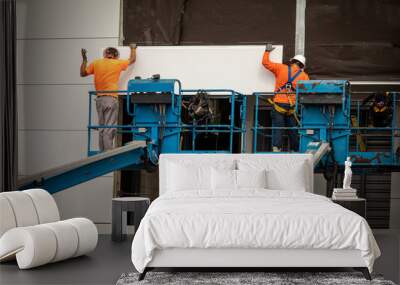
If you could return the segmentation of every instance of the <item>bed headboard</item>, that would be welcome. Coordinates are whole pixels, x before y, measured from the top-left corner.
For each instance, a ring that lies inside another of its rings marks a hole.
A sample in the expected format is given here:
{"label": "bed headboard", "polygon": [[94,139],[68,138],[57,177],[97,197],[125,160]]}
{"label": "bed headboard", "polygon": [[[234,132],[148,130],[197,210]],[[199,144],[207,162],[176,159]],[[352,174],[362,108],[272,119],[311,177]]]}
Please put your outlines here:
{"label": "bed headboard", "polygon": [[276,161],[288,160],[298,162],[304,161],[305,163],[307,178],[307,187],[306,191],[313,193],[313,168],[314,168],[311,154],[300,154],[268,153],[266,154],[161,154],[159,161],[159,194],[161,195],[166,192],[166,188],[168,176],[167,172],[169,163],[173,162],[178,163],[183,161],[187,161],[194,165],[212,165],[220,161],[226,161],[247,160],[261,159],[270,161],[271,165]]}

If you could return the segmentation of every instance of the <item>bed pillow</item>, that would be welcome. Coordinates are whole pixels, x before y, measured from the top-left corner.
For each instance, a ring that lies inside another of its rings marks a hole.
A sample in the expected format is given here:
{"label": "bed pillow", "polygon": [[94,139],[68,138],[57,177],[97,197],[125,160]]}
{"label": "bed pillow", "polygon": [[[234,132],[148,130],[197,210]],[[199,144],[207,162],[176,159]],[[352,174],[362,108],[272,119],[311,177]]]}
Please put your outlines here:
{"label": "bed pillow", "polygon": [[168,191],[180,191],[200,189],[210,189],[211,185],[211,167],[207,166],[198,166],[181,164],[173,163],[168,164],[168,170],[167,187]]}
{"label": "bed pillow", "polygon": [[212,168],[212,177],[211,182],[212,180],[212,184],[211,188],[215,191],[216,190],[228,190],[233,191],[231,190],[236,190],[237,187],[236,170],[230,169],[222,169]]}
{"label": "bed pillow", "polygon": [[267,170],[266,174],[267,186],[268,189],[277,190],[300,191],[306,191],[310,182],[308,178],[309,174],[307,170],[306,163],[304,160],[301,161],[289,159],[278,159],[280,160],[275,159],[270,161],[266,159],[243,160],[244,159],[237,162],[239,170],[250,170],[254,171],[262,169],[266,169]]}
{"label": "bed pillow", "polygon": [[296,165],[293,165],[289,172],[287,172],[283,169],[269,169],[267,173],[268,188],[271,189],[278,190],[299,191],[306,192],[307,186],[307,182],[306,177],[307,179],[305,168],[305,162],[301,162]]}
{"label": "bed pillow", "polygon": [[238,188],[267,188],[267,173],[266,169],[258,170],[240,170],[240,169],[236,171],[237,187]]}
{"label": "bed pillow", "polygon": [[211,190],[212,186],[211,177],[211,172],[212,168],[221,169],[231,169],[231,170],[236,168],[236,161],[230,160],[219,160],[211,164],[213,165],[202,164],[199,161],[195,162],[187,160],[168,161],[167,168],[166,190],[169,191],[201,190]]}
{"label": "bed pillow", "polygon": [[223,169],[219,169],[213,168],[211,174],[212,172],[212,178],[211,178],[213,190],[235,190],[243,188],[267,188],[267,172],[265,169],[261,170],[239,170]]}

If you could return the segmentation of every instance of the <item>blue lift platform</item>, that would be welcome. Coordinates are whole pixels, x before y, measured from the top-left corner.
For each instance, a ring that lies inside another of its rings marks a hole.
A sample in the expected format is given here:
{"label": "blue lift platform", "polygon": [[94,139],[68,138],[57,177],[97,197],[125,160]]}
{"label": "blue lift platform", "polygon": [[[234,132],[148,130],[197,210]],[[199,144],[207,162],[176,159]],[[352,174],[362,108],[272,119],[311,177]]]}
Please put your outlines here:
{"label": "blue lift platform", "polygon": [[[125,110],[124,124],[113,126],[99,126],[92,123],[92,103],[97,92],[93,91],[89,92],[89,113],[87,158],[27,177],[19,181],[18,189],[41,187],[51,193],[55,193],[113,171],[128,169],[153,169],[157,167],[159,154],[163,153],[246,152],[246,134],[247,100],[250,96],[255,101],[253,131],[253,153],[271,152],[272,147],[271,143],[275,128],[271,122],[272,107],[267,100],[273,97],[275,93],[257,92],[246,96],[230,89],[214,89],[204,90],[209,96],[225,106],[229,103],[230,111],[225,120],[205,122],[183,120],[184,108],[182,103],[200,90],[183,90],[179,81],[175,79],[136,79],[129,81],[127,90],[117,91],[124,102]],[[315,172],[323,173],[327,183],[327,196],[331,196],[332,188],[340,186],[340,170],[348,156],[352,158],[354,175],[359,177],[360,184],[356,184],[361,196],[368,198],[369,221],[379,227],[387,226],[391,202],[384,197],[390,193],[390,175],[383,175],[382,172],[400,171],[400,140],[398,122],[400,83],[391,90],[387,84],[381,84],[385,91],[390,91],[392,118],[388,125],[382,127],[370,126],[367,119],[371,106],[371,102],[365,102],[365,94],[356,94],[353,83],[343,80],[310,80],[297,83],[296,110],[300,125],[293,127],[299,135],[300,143],[299,152],[313,153]],[[92,147],[92,136],[99,128],[115,128],[124,136],[125,145],[109,151],[102,153]],[[205,149],[197,139],[208,135],[216,137],[224,137],[224,148]],[[374,179],[372,185],[376,185],[377,181],[389,190],[376,189],[368,190],[369,184],[368,179]],[[373,85],[364,84],[363,87],[371,87],[367,93],[373,93]]]}
{"label": "blue lift platform", "polygon": [[[300,147],[299,152],[309,152],[317,155],[318,159],[316,165],[317,167],[327,163],[336,163],[340,168],[348,156],[351,158],[354,166],[363,167],[384,167],[398,171],[400,166],[399,147],[399,128],[397,120],[397,114],[399,106],[398,90],[389,93],[391,100],[390,106],[392,113],[391,122],[385,127],[368,126],[367,119],[369,106],[363,106],[363,98],[352,98],[351,82],[344,80],[310,80],[306,81],[299,81],[297,85],[296,112],[299,119],[299,126],[285,129],[296,129],[299,134]],[[271,112],[272,107],[264,102],[275,94],[258,92],[253,94],[255,98],[255,120],[253,129],[253,152],[270,152],[274,126],[265,117],[270,118],[266,112],[260,113],[264,110]],[[260,139],[268,142],[267,147],[259,147]],[[373,145],[372,138],[380,141],[380,146]],[[261,113],[264,116],[261,121]]]}
{"label": "blue lift platform", "polygon": [[[110,172],[126,168],[141,169],[149,165],[157,166],[159,153],[177,153],[234,152],[234,136],[239,136],[240,148],[238,152],[245,152],[245,147],[247,97],[233,90],[225,89],[214,89],[202,90],[216,100],[223,99],[230,103],[229,123],[210,122],[201,124],[195,120],[188,123],[182,120],[183,101],[200,91],[182,89],[180,80],[153,78],[149,79],[134,79],[129,81],[127,90],[117,91],[125,101],[126,111],[130,121],[126,124],[113,126],[100,126],[92,124],[92,102],[98,91],[89,91],[88,158],[27,177],[19,181],[19,189],[42,187],[52,194]],[[351,98],[350,82],[343,80],[311,80],[298,82],[296,108],[300,124],[293,128],[298,131],[300,139],[300,151],[314,154],[316,168],[332,163],[342,166],[347,157],[351,157],[355,166],[379,167],[384,166],[399,170],[399,129],[397,125],[398,93],[391,93],[393,114],[391,124],[381,128],[366,126],[360,126],[359,122],[365,119],[365,107],[360,102]],[[260,137],[270,141],[276,128],[267,120],[267,115],[259,112],[268,105],[261,102],[273,97],[273,93],[257,93],[251,94],[255,99],[255,107],[253,133],[253,152],[269,152],[271,147],[262,149],[258,145]],[[99,128],[116,128],[119,132],[130,136],[126,145],[104,153],[91,149],[92,133]],[[222,150],[210,149],[199,149],[196,144],[196,138],[203,133],[210,134],[224,134],[229,136],[228,148]],[[384,137],[387,145],[384,150],[371,148],[368,138],[371,132]],[[190,134],[191,143],[188,149],[182,149],[182,138],[184,134]]]}
{"label": "blue lift platform", "polygon": [[[246,131],[246,97],[239,93],[232,90],[222,89],[215,89],[201,90],[213,98],[229,100],[231,108],[229,118],[229,124],[212,123],[202,124],[193,119],[189,124],[182,121],[182,102],[183,98],[192,96],[200,90],[183,90],[179,81],[175,79],[150,79],[134,79],[129,81],[127,90],[113,92],[122,95],[126,108],[126,112],[130,120],[128,124],[111,126],[101,126],[92,124],[92,101],[97,94],[105,91],[89,91],[89,113],[87,158],[39,173],[27,177],[19,181],[18,186],[19,190],[38,187],[45,189],[52,194],[100,176],[121,169],[143,169],[149,166],[157,166],[159,153],[200,152],[232,152],[234,148],[234,136],[237,134],[241,135],[241,152],[245,147],[244,135]],[[124,146],[103,153],[91,148],[93,132],[101,128],[116,128],[119,133],[130,135],[129,142]],[[196,137],[203,133],[228,134],[229,142],[227,149],[219,150],[198,150],[196,143]],[[191,148],[184,150],[181,147],[182,134],[191,133]]]}

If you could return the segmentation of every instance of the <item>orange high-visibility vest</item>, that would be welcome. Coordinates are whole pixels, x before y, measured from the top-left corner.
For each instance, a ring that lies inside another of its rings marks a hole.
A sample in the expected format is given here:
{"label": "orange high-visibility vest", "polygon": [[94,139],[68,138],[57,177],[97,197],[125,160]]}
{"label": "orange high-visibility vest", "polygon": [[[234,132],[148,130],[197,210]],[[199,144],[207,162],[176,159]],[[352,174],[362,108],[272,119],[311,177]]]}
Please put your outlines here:
{"label": "orange high-visibility vest", "polygon": [[[294,105],[296,101],[296,93],[291,93],[287,94],[286,92],[290,92],[294,90],[286,90],[285,85],[289,81],[288,71],[289,67],[285,64],[271,62],[269,58],[270,53],[266,51],[263,56],[262,65],[270,71],[275,74],[275,93],[280,91],[284,93],[279,93],[275,94],[274,99],[273,99],[275,103],[278,103]],[[298,80],[309,80],[309,77],[306,72],[303,71],[291,82],[294,89],[295,90]],[[292,76],[297,73],[300,68],[295,64],[291,66],[291,70]]]}

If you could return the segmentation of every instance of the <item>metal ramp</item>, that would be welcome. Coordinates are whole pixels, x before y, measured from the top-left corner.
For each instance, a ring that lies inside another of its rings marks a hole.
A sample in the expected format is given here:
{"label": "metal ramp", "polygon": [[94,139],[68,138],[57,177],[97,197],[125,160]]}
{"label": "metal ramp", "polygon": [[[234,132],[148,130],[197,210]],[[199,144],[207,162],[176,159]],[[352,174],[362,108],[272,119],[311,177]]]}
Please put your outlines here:
{"label": "metal ramp", "polygon": [[124,146],[102,153],[67,164],[44,171],[24,178],[18,181],[17,189],[21,190],[40,187],[46,190],[50,193],[55,193],[111,172],[127,167],[141,167],[143,164],[143,160],[146,154],[145,152],[146,142],[142,141],[132,141],[132,142]]}

